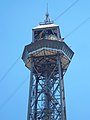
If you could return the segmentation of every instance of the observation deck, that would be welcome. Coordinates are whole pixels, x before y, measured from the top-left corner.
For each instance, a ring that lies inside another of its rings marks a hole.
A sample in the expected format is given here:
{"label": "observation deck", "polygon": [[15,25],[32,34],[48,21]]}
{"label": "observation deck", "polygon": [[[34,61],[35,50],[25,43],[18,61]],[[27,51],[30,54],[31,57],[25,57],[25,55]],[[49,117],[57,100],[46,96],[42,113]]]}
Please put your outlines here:
{"label": "observation deck", "polygon": [[51,56],[60,55],[61,57],[61,61],[62,67],[64,71],[64,73],[67,69],[72,58],[74,53],[67,45],[64,41],[60,40],[59,41],[57,40],[53,40],[43,39],[41,40],[36,40],[36,42],[32,42],[31,44],[25,46],[24,51],[22,56],[23,62],[24,60],[25,66],[29,69],[31,69],[31,63],[32,65],[31,61],[32,57],[36,57],[47,56]]}

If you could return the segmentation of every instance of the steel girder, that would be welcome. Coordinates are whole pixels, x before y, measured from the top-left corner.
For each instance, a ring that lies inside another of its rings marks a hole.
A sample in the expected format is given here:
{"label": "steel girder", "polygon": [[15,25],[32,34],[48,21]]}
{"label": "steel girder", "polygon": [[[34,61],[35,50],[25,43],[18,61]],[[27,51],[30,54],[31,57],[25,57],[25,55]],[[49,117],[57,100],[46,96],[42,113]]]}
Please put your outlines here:
{"label": "steel girder", "polygon": [[66,120],[66,113],[65,102],[64,87],[63,78],[64,72],[62,68],[62,61],[61,63],[62,55],[60,54],[55,54],[57,55],[33,57],[31,59],[31,73],[30,84],[29,99],[28,112],[28,116],[27,120]]}

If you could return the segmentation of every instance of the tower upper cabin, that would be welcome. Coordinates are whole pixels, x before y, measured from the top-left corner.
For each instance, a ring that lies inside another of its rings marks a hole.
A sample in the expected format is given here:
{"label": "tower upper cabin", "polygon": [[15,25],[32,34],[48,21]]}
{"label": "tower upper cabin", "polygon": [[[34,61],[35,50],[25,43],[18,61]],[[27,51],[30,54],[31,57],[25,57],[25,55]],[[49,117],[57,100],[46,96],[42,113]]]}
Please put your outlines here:
{"label": "tower upper cabin", "polygon": [[23,53],[22,58],[25,63],[25,64],[27,67],[27,68],[31,69],[32,62],[31,62],[33,57],[37,57],[35,58],[42,56],[42,57],[45,56],[52,56],[59,55],[61,57],[61,61],[63,70],[63,72],[67,72],[66,71],[70,62],[72,58],[74,53],[73,52],[64,41],[62,41],[63,39],[61,37],[59,26],[54,24],[54,22],[50,20],[48,12],[46,14],[46,18],[43,23],[40,23],[36,28],[35,26],[32,30],[33,35],[32,33],[32,42],[28,45],[25,46]]}
{"label": "tower upper cabin", "polygon": [[60,30],[58,25],[54,24],[54,22],[50,20],[48,11],[46,14],[46,18],[43,23],[40,23],[36,28],[35,26],[32,30],[33,34],[32,38],[33,40],[33,42],[44,39],[44,40],[48,39],[49,40],[60,40],[61,38]]}

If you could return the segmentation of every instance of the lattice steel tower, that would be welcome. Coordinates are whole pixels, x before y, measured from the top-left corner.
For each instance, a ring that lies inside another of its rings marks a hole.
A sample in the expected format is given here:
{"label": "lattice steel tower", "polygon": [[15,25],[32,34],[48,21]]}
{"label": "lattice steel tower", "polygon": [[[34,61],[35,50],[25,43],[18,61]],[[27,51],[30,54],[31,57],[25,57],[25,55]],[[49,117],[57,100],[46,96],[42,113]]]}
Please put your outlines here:
{"label": "lattice steel tower", "polygon": [[45,22],[38,24],[40,25],[32,29],[32,40],[31,44],[25,46],[23,53],[22,58],[25,63],[25,66],[31,71],[30,80],[29,100],[28,103],[28,111],[27,120],[66,120],[66,108],[65,103],[64,84],[63,77],[69,65],[74,53],[73,52],[67,45],[63,40],[61,37],[59,26],[54,24],[53,21],[50,21],[49,15],[47,11]]}

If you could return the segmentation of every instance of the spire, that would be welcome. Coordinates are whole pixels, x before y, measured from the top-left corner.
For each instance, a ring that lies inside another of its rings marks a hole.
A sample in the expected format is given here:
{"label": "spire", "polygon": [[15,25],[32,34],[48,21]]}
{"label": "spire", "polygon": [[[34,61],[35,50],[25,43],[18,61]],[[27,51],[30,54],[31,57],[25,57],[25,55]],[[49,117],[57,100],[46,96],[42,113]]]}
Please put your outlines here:
{"label": "spire", "polygon": [[45,23],[50,22],[50,20],[48,10],[48,2],[47,5],[46,16]]}
{"label": "spire", "polygon": [[47,2],[46,12],[45,17],[46,15],[44,22],[41,22],[38,24],[42,25],[46,24],[50,24],[54,23],[54,22],[50,20],[48,9],[48,4]]}

